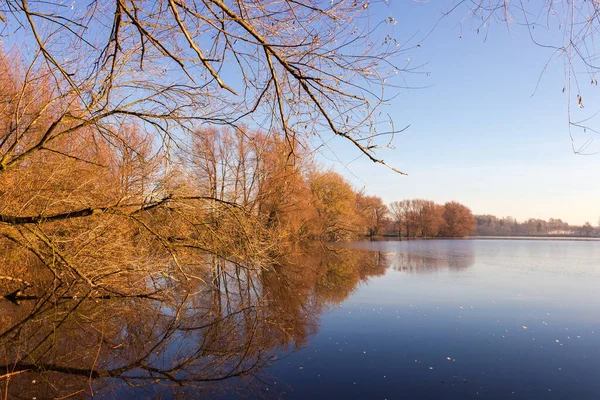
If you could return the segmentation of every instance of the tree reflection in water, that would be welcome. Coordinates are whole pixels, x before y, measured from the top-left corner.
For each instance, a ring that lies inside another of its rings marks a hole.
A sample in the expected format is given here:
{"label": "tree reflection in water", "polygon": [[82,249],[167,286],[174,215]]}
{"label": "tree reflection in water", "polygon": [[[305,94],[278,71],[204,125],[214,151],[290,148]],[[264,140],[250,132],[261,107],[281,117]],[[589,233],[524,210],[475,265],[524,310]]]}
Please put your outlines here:
{"label": "tree reflection in water", "polygon": [[475,253],[472,242],[467,240],[419,240],[402,242],[382,240],[384,241],[370,241],[358,242],[346,245],[352,248],[376,252],[385,258],[386,265],[397,271],[420,274],[435,273],[445,270],[452,271],[459,271],[471,267],[475,261]]}
{"label": "tree reflection in water", "polygon": [[405,271],[415,273],[431,273],[446,269],[451,270],[462,270],[468,268],[473,265],[475,258],[474,253],[471,252],[444,254],[443,258],[438,255],[418,254],[408,253],[397,253],[387,254],[388,259],[391,267],[399,271]]}
{"label": "tree reflection in water", "polygon": [[[258,371],[289,353],[306,345],[310,336],[316,333],[321,313],[345,300],[363,280],[383,274],[388,263],[384,254],[343,248],[327,249],[317,248],[300,255],[291,256],[281,264],[258,269],[208,256],[202,270],[197,273],[207,284],[198,280],[176,283],[165,278],[152,281],[159,290],[154,295],[132,297],[100,295],[92,290],[85,295],[60,285],[46,292],[0,301],[0,386],[3,397],[36,398],[84,397],[95,395],[99,397],[120,397],[130,395],[184,397],[193,393],[256,388],[254,377]],[[15,288],[1,287],[3,295]]]}

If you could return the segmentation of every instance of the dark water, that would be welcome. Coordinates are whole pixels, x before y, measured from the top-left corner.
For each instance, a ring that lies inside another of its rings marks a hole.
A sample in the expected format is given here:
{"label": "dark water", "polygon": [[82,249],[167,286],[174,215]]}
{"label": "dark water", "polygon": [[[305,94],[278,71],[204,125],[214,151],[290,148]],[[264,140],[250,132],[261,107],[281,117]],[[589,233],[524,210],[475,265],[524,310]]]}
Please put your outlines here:
{"label": "dark water", "polygon": [[213,274],[215,287],[174,288],[170,300],[133,299],[114,301],[70,300],[37,312],[31,305],[0,304],[4,317],[1,336],[6,370],[24,370],[9,380],[8,397],[42,399],[74,394],[73,399],[93,395],[98,398],[274,398],[297,399],[345,398],[362,399],[600,399],[600,242],[436,240],[409,242],[364,242],[311,251],[307,256],[292,257],[287,264],[257,273],[223,264]]}
{"label": "dark water", "polygon": [[349,299],[321,317],[321,328],[307,347],[272,368],[270,383],[287,384],[286,398],[338,398],[393,399],[397,398],[434,399],[486,398],[491,399],[521,398],[600,399],[600,243],[563,242],[477,241],[428,241],[408,243],[361,243],[352,247],[384,252],[390,266],[384,275],[360,284],[356,291]]}

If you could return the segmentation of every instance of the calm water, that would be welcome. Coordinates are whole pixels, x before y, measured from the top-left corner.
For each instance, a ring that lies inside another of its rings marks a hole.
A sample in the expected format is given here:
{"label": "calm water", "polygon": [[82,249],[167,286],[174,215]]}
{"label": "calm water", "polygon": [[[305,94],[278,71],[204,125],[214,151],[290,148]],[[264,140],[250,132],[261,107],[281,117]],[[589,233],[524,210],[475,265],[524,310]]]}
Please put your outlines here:
{"label": "calm water", "polygon": [[414,398],[418,399],[515,398],[600,399],[600,242],[502,241],[426,241],[408,243],[388,242],[357,243],[351,247],[385,253],[389,264],[384,275],[361,283],[350,298],[321,317],[321,328],[306,347],[271,368],[270,385],[287,385],[285,398],[307,398],[344,397],[378,399]]}
{"label": "calm water", "polygon": [[[255,276],[225,267],[215,291],[188,289],[168,302],[141,300],[115,303],[101,302],[69,308],[77,323],[65,324],[62,339],[43,342],[38,333],[57,312],[56,307],[46,315],[36,315],[20,333],[19,342],[4,341],[6,359],[13,357],[18,346],[22,353],[44,350],[35,363],[43,367],[15,376],[8,387],[14,396],[43,398],[72,393],[84,398],[93,392],[97,398],[195,398],[201,396],[225,399],[245,398],[462,399],[600,399],[600,242],[492,240],[434,240],[409,242],[362,242],[337,246],[331,251],[312,251],[310,255],[290,260],[290,264]],[[21,315],[32,315],[27,305],[0,304],[16,323]]]}

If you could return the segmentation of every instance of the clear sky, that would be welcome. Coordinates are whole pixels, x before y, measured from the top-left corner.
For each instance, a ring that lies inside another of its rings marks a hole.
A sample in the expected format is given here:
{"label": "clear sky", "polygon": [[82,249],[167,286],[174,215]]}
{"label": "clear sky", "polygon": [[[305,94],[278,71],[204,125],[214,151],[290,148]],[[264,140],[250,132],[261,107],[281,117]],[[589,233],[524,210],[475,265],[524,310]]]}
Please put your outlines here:
{"label": "clear sky", "polygon": [[[477,33],[464,8],[442,20],[430,36],[423,39],[447,9],[449,2],[416,2],[392,0],[389,7],[378,9],[373,18],[384,18],[391,15],[398,21],[396,38],[407,39],[417,32],[414,43],[421,46],[405,54],[416,64],[428,63],[420,70],[429,74],[403,76],[409,86],[427,88],[403,90],[384,110],[391,114],[397,127],[410,124],[410,128],[394,138],[395,151],[384,150],[379,154],[390,164],[409,175],[401,176],[362,157],[357,159],[357,153],[341,140],[333,139],[327,144],[336,150],[334,155],[326,151],[319,158],[349,179],[358,188],[365,188],[368,193],[380,196],[387,202],[409,198],[426,198],[442,203],[453,199],[468,205],[473,212],[515,217],[519,220],[530,218],[560,218],[572,224],[581,224],[588,221],[597,226],[600,215],[600,154],[584,156],[573,154],[567,120],[567,95],[561,91],[565,85],[565,70],[562,58],[549,63],[536,90],[538,80],[553,52],[535,45],[530,39],[526,29],[518,26],[493,25],[486,38],[483,32]],[[590,88],[590,78],[582,74],[580,83],[583,87],[585,110],[574,109],[575,117],[587,117],[600,109],[598,89]],[[560,32],[556,30],[544,34],[548,40],[561,40]],[[600,136],[587,151],[600,151]],[[343,162],[330,163],[335,158]]]}

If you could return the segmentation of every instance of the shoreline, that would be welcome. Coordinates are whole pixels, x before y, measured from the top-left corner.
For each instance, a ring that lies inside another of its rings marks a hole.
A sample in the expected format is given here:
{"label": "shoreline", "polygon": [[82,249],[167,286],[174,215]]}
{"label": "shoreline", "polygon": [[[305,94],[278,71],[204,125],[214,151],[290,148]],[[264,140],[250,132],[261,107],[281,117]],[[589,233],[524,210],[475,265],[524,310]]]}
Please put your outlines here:
{"label": "shoreline", "polygon": [[464,239],[479,240],[542,240],[565,241],[600,241],[600,237],[573,236],[471,236]]}
{"label": "shoreline", "polygon": [[400,241],[398,237],[386,236],[381,237],[374,240],[397,241],[406,242],[424,240],[528,240],[551,241],[600,241],[600,237],[570,236],[479,236],[457,237],[444,237],[422,238],[412,238],[408,240],[404,238]]}

